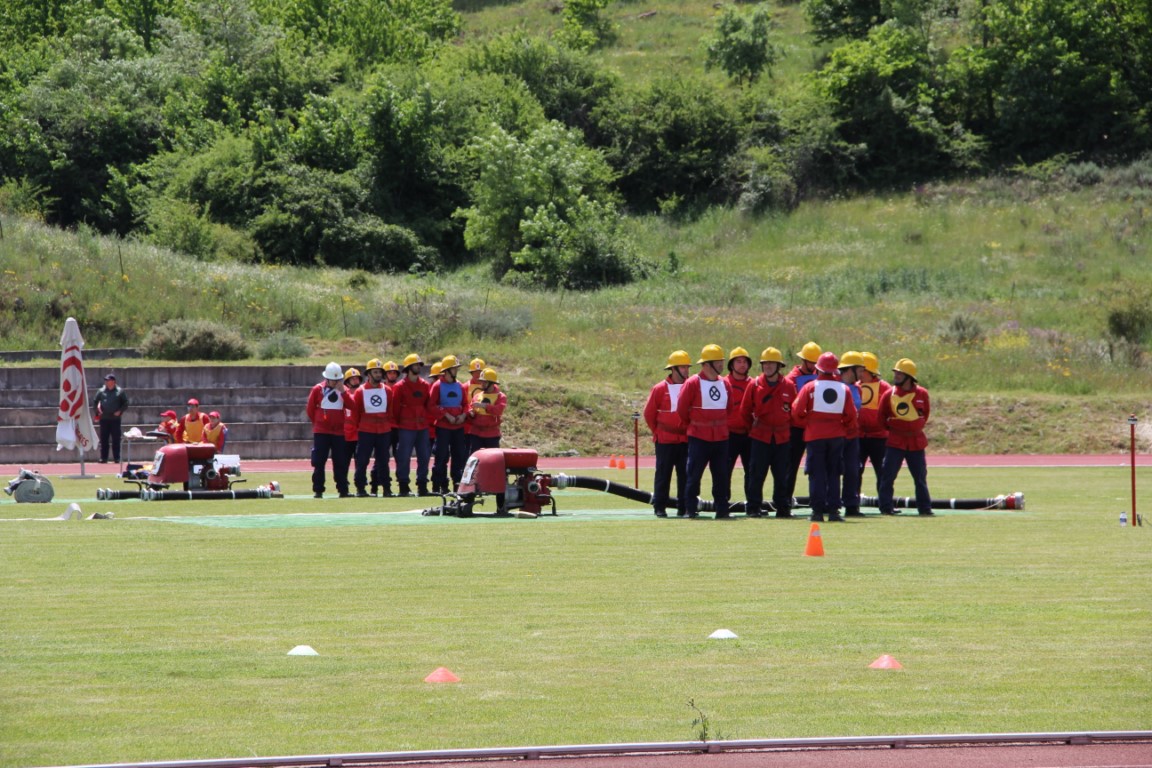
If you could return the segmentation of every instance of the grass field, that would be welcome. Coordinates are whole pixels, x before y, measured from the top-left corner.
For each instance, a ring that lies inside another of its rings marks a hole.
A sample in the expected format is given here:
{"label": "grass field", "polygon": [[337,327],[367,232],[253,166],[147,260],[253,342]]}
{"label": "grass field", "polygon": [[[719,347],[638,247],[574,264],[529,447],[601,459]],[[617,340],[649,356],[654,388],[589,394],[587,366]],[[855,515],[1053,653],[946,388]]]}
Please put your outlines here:
{"label": "grass field", "polygon": [[[269,501],[180,503],[94,502],[95,488],[110,480],[53,480],[57,496],[51,505],[0,503],[0,765],[17,766],[352,751],[695,739],[702,735],[689,700],[708,716],[711,739],[908,733],[1141,729],[1152,721],[1152,669],[1147,650],[1152,621],[1152,527],[1120,529],[1117,514],[1129,504],[1124,469],[935,469],[929,478],[936,496],[986,496],[1020,490],[1028,497],[1026,512],[943,512],[937,519],[879,519],[823,527],[826,558],[805,558],[806,521],[657,521],[640,505],[593,491],[558,492],[559,517],[535,521],[435,518],[403,513],[412,500],[311,500],[304,473],[280,476],[289,499]],[[115,510],[111,521],[19,522],[13,518],[55,516],[72,500],[90,512]],[[422,678],[442,665],[459,675],[460,685],[426,684]],[[884,653],[898,658],[904,671],[870,671],[867,664]],[[394,512],[394,514],[283,517],[286,513]],[[313,646],[319,657],[286,656],[299,643]],[[719,627],[735,631],[738,640],[707,639]],[[187,524],[140,518],[179,517]]]}

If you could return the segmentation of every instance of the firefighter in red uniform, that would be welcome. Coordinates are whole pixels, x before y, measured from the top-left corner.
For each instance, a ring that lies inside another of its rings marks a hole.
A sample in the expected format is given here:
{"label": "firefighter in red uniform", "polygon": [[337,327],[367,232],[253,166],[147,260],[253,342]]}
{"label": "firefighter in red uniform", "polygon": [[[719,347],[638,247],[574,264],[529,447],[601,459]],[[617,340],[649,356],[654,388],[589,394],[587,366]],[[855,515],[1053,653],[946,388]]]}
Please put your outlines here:
{"label": "firefighter in red uniform", "polygon": [[325,490],[325,466],[331,454],[333,468],[333,476],[339,497],[350,497],[346,470],[343,474],[338,470],[342,466],[346,469],[344,428],[345,410],[349,405],[350,397],[343,388],[343,374],[338,363],[330,362],[323,373],[324,381],[314,386],[310,392],[305,411],[313,426],[312,468],[312,485],[315,498],[322,498]]}
{"label": "firefighter in red uniform", "polygon": [[802,425],[807,446],[810,504],[813,522],[840,522],[845,519],[839,514],[845,436],[856,429],[856,409],[848,386],[838,379],[838,360],[835,354],[825,351],[819,358],[815,367],[817,378],[808,382],[798,393],[794,410],[796,422]]}
{"label": "firefighter in red uniform", "polygon": [[[389,360],[384,363],[384,383],[392,392],[400,377],[400,367],[395,361]],[[391,432],[391,443],[390,447],[393,464],[398,451],[399,431],[395,425],[395,417],[393,413],[393,428]],[[386,490],[386,495],[391,495],[391,474],[387,464],[385,464],[378,479]]]}
{"label": "firefighter in red uniform", "polygon": [[667,517],[666,511],[672,474],[676,473],[677,489],[677,517],[683,517],[687,515],[685,495],[687,460],[687,435],[676,411],[680,391],[689,374],[691,362],[688,353],[679,349],[669,355],[665,369],[669,375],[652,387],[643,411],[644,419],[653,436],[656,458],[652,501],[656,517]]}
{"label": "firefighter in red uniform", "polygon": [[192,398],[187,401],[188,413],[179,419],[175,433],[175,443],[199,443],[204,441],[204,437],[210,425],[210,419],[207,413],[200,411],[198,399]]}
{"label": "firefighter in red uniform", "polygon": [[430,383],[421,377],[423,362],[418,354],[413,353],[404,358],[402,365],[403,376],[393,388],[395,421],[399,434],[396,458],[396,473],[400,496],[412,496],[410,483],[412,454],[414,450],[417,457],[417,483],[419,496],[429,496],[428,475],[430,452],[427,411]]}
{"label": "firefighter in red uniform", "polygon": [[715,514],[717,520],[730,518],[730,482],[728,448],[728,425],[729,411],[736,407],[728,385],[721,375],[725,359],[723,349],[714,343],[703,348],[699,362],[700,371],[687,379],[680,392],[676,410],[688,436],[687,479],[684,494],[686,498],[686,517],[696,519],[698,515],[702,476],[706,467],[710,468]]}
{"label": "firefighter in red uniform", "polygon": [[353,414],[353,396],[363,380],[360,371],[353,367],[349,367],[344,374],[345,391],[349,396],[348,400],[349,404],[345,413],[344,431],[345,435],[345,455],[343,471],[346,477],[356,455],[358,438],[357,427]]}
{"label": "firefighter in red uniform", "polygon": [[[804,345],[797,355],[801,360],[787,376],[793,383],[798,393],[809,382],[816,378],[815,365],[822,352],[821,348],[817,343],[810,341]],[[806,447],[803,426],[798,423],[794,412],[790,435],[790,461],[787,494],[789,498],[793,498]]]}
{"label": "firefighter in red uniform", "polygon": [[480,376],[481,385],[479,389],[474,390],[467,417],[471,423],[471,454],[482,448],[499,448],[502,434],[501,423],[507,404],[507,397],[500,389],[497,371],[490,367],[485,367]]}
{"label": "firefighter in red uniform", "polygon": [[[384,496],[392,496],[390,477],[388,465],[393,427],[393,401],[391,389],[384,381],[383,363],[378,359],[372,359],[366,365],[367,381],[353,393],[352,418],[357,435],[354,482],[357,497],[376,496],[378,486],[383,485]],[[375,462],[371,472],[371,494],[365,489],[368,482],[368,466],[374,456]],[[381,483],[381,472],[387,480]]]}
{"label": "firefighter in red uniform", "polygon": [[855,351],[847,351],[840,359],[838,368],[841,381],[847,385],[857,411],[857,422],[845,437],[843,458],[842,489],[841,499],[845,517],[863,517],[860,507],[860,474],[857,470],[860,464],[860,442],[859,413],[862,406],[862,395],[858,382],[860,374],[864,371],[862,354]]}
{"label": "firefighter in red uniform", "polygon": [[739,408],[745,393],[752,381],[750,374],[753,359],[743,347],[736,346],[729,354],[727,366],[728,374],[724,377],[729,386],[734,405],[729,414],[729,476],[733,474],[737,460],[740,460],[746,483],[750,458],[750,442],[747,428]]}
{"label": "firefighter in red uniform", "polygon": [[[469,379],[464,384],[466,401],[471,404],[475,392],[481,389],[481,373],[487,367],[484,360],[478,357],[471,360],[468,365]],[[472,419],[466,418],[464,427],[467,447],[469,455],[474,451],[472,435]]]}
{"label": "firefighter in red uniform", "polygon": [[762,374],[754,379],[741,400],[740,415],[749,429],[750,444],[750,462],[745,479],[746,510],[750,517],[762,517],[763,485],[770,470],[773,480],[773,505],[777,518],[791,518],[791,497],[787,493],[790,451],[791,410],[797,394],[792,380],[780,375],[784,367],[784,361],[779,349],[768,347],[760,354]]}
{"label": "firefighter in red uniform", "polygon": [[[465,399],[466,395],[464,385],[456,380],[461,363],[455,355],[448,355],[441,362],[441,377],[431,385],[429,401],[429,413],[436,429],[435,451],[436,457],[432,479],[434,493],[446,493],[459,487],[464,465],[468,457],[467,436],[465,429],[470,402]],[[451,490],[448,485],[449,476],[453,485]]]}
{"label": "firefighter in red uniform", "polygon": [[882,396],[879,407],[881,421],[889,432],[879,491],[880,514],[895,514],[893,497],[895,481],[902,464],[906,462],[914,483],[916,506],[920,516],[934,516],[931,507],[931,498],[927,482],[927,470],[925,452],[928,440],[923,430],[930,416],[930,402],[927,390],[917,384],[917,365],[910,359],[902,358],[894,366],[893,388]]}
{"label": "firefighter in red uniform", "polygon": [[875,474],[877,495],[882,474],[883,461],[886,450],[888,431],[881,423],[879,405],[885,393],[891,390],[891,385],[879,376],[879,365],[877,356],[870,352],[861,352],[864,370],[860,374],[861,409],[859,414],[860,432],[860,463],[859,472],[861,489],[866,463],[871,462]]}

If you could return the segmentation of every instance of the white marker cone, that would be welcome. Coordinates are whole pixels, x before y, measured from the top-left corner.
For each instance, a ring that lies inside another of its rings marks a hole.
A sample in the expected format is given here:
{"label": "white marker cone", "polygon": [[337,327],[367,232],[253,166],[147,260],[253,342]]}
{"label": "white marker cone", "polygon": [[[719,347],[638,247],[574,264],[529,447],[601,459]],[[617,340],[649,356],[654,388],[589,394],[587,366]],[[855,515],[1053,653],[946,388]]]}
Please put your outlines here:
{"label": "white marker cone", "polygon": [[317,656],[319,655],[310,645],[298,645],[289,651],[287,655],[304,656]]}
{"label": "white marker cone", "polygon": [[719,629],[710,634],[708,639],[737,639],[738,637],[735,633],[727,629]]}

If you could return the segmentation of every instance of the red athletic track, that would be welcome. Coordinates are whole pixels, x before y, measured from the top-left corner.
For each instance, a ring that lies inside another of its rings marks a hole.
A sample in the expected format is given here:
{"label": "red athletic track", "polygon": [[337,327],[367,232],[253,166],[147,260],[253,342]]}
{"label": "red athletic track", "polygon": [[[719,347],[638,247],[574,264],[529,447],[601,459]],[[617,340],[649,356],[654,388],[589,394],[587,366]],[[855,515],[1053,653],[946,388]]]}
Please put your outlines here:
{"label": "red athletic track", "polygon": [[[1022,454],[1000,455],[939,455],[929,453],[929,468],[1088,467],[1131,467],[1130,454]],[[609,469],[610,456],[594,456],[590,457],[542,457],[539,469],[551,472],[597,469]],[[241,457],[242,470],[248,473],[312,471],[307,458],[295,460],[246,460]],[[36,469],[49,476],[80,475],[80,464],[76,462],[38,465],[0,465],[0,478],[14,476],[21,468]],[[118,471],[115,464],[100,464],[93,459],[85,462],[85,471],[89,474],[112,475]],[[1152,454],[1136,454],[1137,467],[1152,467]],[[634,456],[625,453],[626,469],[621,471],[621,477],[633,472]],[[653,469],[654,456],[640,456],[640,468]]]}

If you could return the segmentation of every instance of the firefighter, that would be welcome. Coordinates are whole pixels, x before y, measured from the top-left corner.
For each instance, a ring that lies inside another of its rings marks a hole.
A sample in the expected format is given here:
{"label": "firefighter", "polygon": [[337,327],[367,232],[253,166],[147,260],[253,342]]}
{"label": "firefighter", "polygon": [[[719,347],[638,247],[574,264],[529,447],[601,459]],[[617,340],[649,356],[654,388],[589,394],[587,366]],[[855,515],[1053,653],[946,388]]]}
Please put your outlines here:
{"label": "firefighter", "polygon": [[209,413],[209,426],[205,434],[204,440],[213,444],[216,446],[217,453],[221,453],[224,449],[229,430],[226,424],[221,421],[221,414],[217,411],[213,411]]}
{"label": "firefighter", "polygon": [[685,493],[687,462],[687,435],[676,411],[676,407],[680,391],[690,372],[691,361],[687,351],[677,350],[669,355],[665,369],[668,373],[665,378],[652,387],[643,410],[644,419],[652,434],[655,447],[655,474],[652,500],[656,517],[667,517],[666,510],[672,473],[676,473],[677,489],[677,517],[683,517],[687,514]]}
{"label": "firefighter", "polygon": [[345,414],[344,428],[345,438],[345,464],[343,470],[346,476],[356,455],[358,437],[356,421],[353,417],[352,406],[352,397],[362,382],[362,375],[358,369],[351,367],[344,372],[344,381],[345,391],[349,394],[348,404]]}
{"label": "firefighter", "polygon": [[730,487],[728,448],[728,424],[729,412],[734,406],[729,385],[721,375],[725,359],[723,350],[719,345],[709,344],[702,348],[699,372],[689,377],[681,389],[676,408],[681,424],[686,428],[687,440],[686,516],[693,519],[698,518],[699,498],[703,473],[706,467],[710,468],[716,520],[730,519],[729,503]]}
{"label": "firefighter", "polygon": [[179,422],[177,414],[174,410],[166,410],[160,414],[161,420],[156,431],[163,434],[168,443],[175,442],[175,437]]}
{"label": "firefighter", "polygon": [[925,450],[928,443],[924,428],[930,416],[930,402],[927,390],[918,384],[916,363],[903,357],[894,365],[892,389],[882,396],[879,407],[881,423],[889,430],[879,490],[880,514],[890,515],[895,514],[893,498],[894,484],[902,464],[906,463],[914,483],[916,504],[919,516],[933,517],[927,478]]}
{"label": "firefighter", "polygon": [[878,496],[888,435],[888,430],[881,424],[879,405],[885,393],[891,390],[891,385],[880,377],[878,359],[876,355],[870,352],[862,352],[863,366],[859,384],[862,401],[859,417],[861,434],[860,441],[860,465],[859,469],[861,489],[866,465],[869,461],[874,471]]}
{"label": "firefighter", "polygon": [[813,522],[841,522],[845,519],[838,512],[840,502],[844,444],[846,436],[856,428],[856,409],[848,386],[838,380],[838,357],[832,352],[823,352],[818,359],[815,368],[817,378],[808,382],[799,390],[793,411],[796,422],[803,427],[806,444],[810,502]]}
{"label": "firefighter", "polygon": [[[469,378],[465,385],[465,397],[467,402],[471,404],[475,392],[481,388],[481,375],[486,365],[483,359],[476,357],[470,361],[468,366]],[[472,427],[472,420],[466,418],[464,427],[469,455],[473,452]]]}
{"label": "firefighter", "polygon": [[[400,367],[395,361],[389,360],[384,363],[384,370],[385,384],[391,392],[400,378]],[[391,475],[387,463],[383,468],[379,478],[385,490],[385,495],[391,495]],[[393,422],[393,428],[390,433],[391,439],[390,452],[394,463],[398,451],[399,431]]]}
{"label": "firefighter", "polygon": [[[429,400],[429,415],[436,428],[436,459],[432,476],[433,492],[445,494],[458,488],[463,471],[463,466],[469,455],[465,427],[469,405],[463,385],[456,380],[461,363],[455,355],[448,355],[440,363],[441,369],[439,381],[432,383]],[[450,475],[453,487],[449,490],[448,481]]]}
{"label": "firefighter", "polygon": [[729,386],[734,405],[730,411],[729,422],[729,475],[733,474],[737,460],[740,460],[746,481],[750,459],[750,443],[748,431],[739,408],[745,393],[752,381],[749,374],[752,367],[752,358],[744,348],[737,346],[729,354],[726,380]]}
{"label": "firefighter", "polygon": [[863,517],[860,507],[860,474],[858,470],[860,463],[860,441],[859,414],[862,407],[862,394],[858,382],[860,374],[864,371],[864,360],[861,352],[847,351],[840,359],[838,367],[841,381],[848,387],[858,415],[856,424],[845,436],[843,459],[842,488],[841,499],[845,517]]}
{"label": "firefighter", "polygon": [[[793,383],[798,393],[809,382],[816,378],[815,365],[823,351],[816,342],[808,341],[797,355],[800,361],[787,376]],[[790,463],[787,489],[789,499],[794,497],[798,477],[806,448],[803,427],[797,422],[793,411],[793,421],[790,434]]]}
{"label": "firefighter", "polygon": [[176,443],[198,443],[204,441],[206,431],[209,427],[209,416],[199,409],[200,402],[196,398],[192,398],[187,401],[188,412],[180,418],[176,428],[175,439]]}
{"label": "firefighter", "polygon": [[749,386],[741,402],[740,413],[749,430],[750,444],[750,462],[745,479],[746,510],[750,517],[762,517],[763,485],[770,470],[773,481],[773,506],[777,518],[791,518],[791,496],[787,494],[790,451],[791,412],[797,393],[792,380],[782,375],[785,364],[780,350],[768,346],[760,355],[761,374]]}
{"label": "firefighter", "polygon": [[400,496],[413,496],[410,484],[412,451],[416,451],[417,469],[416,476],[419,496],[430,496],[428,485],[428,469],[430,454],[429,428],[427,414],[428,399],[431,384],[422,377],[423,361],[417,353],[406,355],[401,365],[402,376],[393,388],[395,403],[395,421],[399,434],[396,458],[396,473]]}
{"label": "firefighter", "polygon": [[[339,497],[345,498],[350,496],[346,469],[348,465],[345,456],[344,420],[350,397],[344,389],[343,374],[338,363],[332,362],[325,367],[322,382],[315,385],[310,392],[305,410],[313,426],[312,467],[313,465],[312,486],[315,498],[322,498],[325,490],[325,465],[331,455],[334,481]],[[341,467],[345,468],[344,472],[339,471]]]}
{"label": "firefighter", "polygon": [[507,404],[507,398],[500,388],[497,371],[490,367],[485,367],[480,376],[481,384],[480,388],[474,391],[467,416],[471,424],[471,454],[482,448],[499,448],[502,434],[501,423]]}
{"label": "firefighter", "polygon": [[[357,435],[354,480],[357,497],[376,497],[379,485],[384,487],[384,496],[392,496],[390,476],[388,466],[393,428],[392,397],[391,389],[384,381],[383,363],[377,358],[367,361],[365,372],[368,378],[352,395],[353,405],[351,409],[352,418]],[[365,489],[371,477],[371,494]],[[369,474],[368,467],[373,458],[375,462]],[[382,483],[380,479],[381,472],[387,480]]]}

